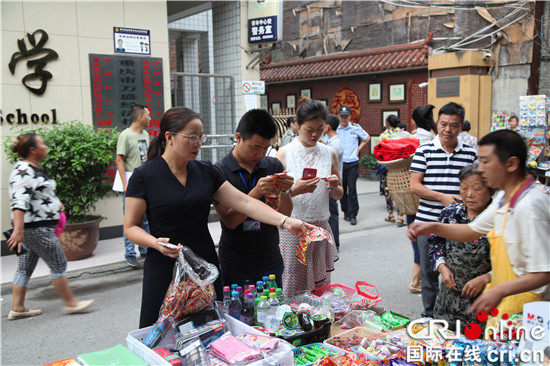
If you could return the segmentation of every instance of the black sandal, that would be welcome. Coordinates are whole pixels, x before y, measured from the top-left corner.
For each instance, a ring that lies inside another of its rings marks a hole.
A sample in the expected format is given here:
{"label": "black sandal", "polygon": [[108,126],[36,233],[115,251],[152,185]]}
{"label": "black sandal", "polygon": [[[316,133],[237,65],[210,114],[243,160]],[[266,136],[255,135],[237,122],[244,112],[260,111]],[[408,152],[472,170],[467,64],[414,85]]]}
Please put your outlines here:
{"label": "black sandal", "polygon": [[400,218],[398,218],[397,221],[397,226],[400,227],[407,226],[407,225],[402,217]]}
{"label": "black sandal", "polygon": [[394,214],[391,214],[387,216],[384,220],[387,222],[395,223],[395,219],[393,215]]}

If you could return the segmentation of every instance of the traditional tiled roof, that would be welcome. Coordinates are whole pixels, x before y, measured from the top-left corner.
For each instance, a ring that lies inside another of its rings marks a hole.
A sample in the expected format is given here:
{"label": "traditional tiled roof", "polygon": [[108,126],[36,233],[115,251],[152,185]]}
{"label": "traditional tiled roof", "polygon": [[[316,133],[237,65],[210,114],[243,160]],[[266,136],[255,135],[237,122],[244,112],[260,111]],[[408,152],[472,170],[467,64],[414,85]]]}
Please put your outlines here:
{"label": "traditional tiled roof", "polygon": [[268,83],[272,83],[354,75],[403,70],[415,68],[427,68],[429,51],[428,47],[431,37],[427,39],[407,44],[389,46],[365,50],[337,53],[324,56],[278,62],[261,66],[260,79]]}

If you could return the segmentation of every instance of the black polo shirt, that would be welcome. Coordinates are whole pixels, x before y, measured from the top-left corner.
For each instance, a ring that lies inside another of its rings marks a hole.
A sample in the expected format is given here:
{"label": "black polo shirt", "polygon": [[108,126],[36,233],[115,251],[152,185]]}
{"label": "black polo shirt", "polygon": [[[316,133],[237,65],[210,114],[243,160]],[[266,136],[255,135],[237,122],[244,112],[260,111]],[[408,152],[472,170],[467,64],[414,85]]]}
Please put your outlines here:
{"label": "black polo shirt", "polygon": [[[283,264],[282,257],[280,253],[278,227],[262,223],[259,231],[245,231],[242,223],[235,229],[230,229],[221,221],[222,232],[219,245],[219,254],[220,264],[228,269],[251,271],[263,271],[277,268]],[[260,178],[285,171],[283,165],[278,159],[267,156],[260,160],[251,173],[241,167],[230,151],[221,161],[214,165],[225,179],[243,193],[248,194],[253,188]],[[265,202],[262,195],[261,200]]]}

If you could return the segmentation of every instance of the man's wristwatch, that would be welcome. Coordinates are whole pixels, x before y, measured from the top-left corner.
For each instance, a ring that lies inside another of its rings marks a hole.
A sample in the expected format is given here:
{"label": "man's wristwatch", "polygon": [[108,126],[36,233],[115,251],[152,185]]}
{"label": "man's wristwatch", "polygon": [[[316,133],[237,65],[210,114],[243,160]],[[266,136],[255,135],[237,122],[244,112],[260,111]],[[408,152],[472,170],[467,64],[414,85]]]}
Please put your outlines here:
{"label": "man's wristwatch", "polygon": [[290,187],[289,189],[285,191],[286,190],[282,190],[281,193],[288,195],[290,195],[292,193],[292,189]]}

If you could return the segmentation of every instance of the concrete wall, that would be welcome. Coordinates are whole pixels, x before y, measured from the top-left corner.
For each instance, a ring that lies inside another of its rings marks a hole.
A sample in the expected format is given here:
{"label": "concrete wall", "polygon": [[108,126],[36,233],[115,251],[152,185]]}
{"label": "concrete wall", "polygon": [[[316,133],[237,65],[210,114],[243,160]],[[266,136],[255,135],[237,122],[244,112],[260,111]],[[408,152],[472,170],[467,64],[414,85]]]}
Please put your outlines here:
{"label": "concrete wall", "polygon": [[542,33],[544,37],[541,41],[541,61],[539,75],[539,93],[542,94],[550,95],[550,39],[548,38],[550,35],[550,3],[545,1],[543,4],[543,21],[541,25]]}
{"label": "concrete wall", "polygon": [[[1,2],[2,22],[1,26],[2,38],[2,108],[4,116],[13,112],[18,108],[29,115],[33,113],[42,114],[56,108],[59,123],[74,120],[78,120],[92,124],[92,109],[88,53],[113,54],[113,26],[130,27],[150,30],[152,57],[163,57],[164,89],[165,107],[170,107],[169,53],[166,3],[161,1],[120,1],[98,2],[71,1],[47,2],[12,1]],[[48,33],[49,39],[44,47],[51,48],[59,54],[59,59],[49,62],[44,69],[52,73],[54,77],[48,82],[46,92],[39,96],[30,92],[21,83],[21,79],[30,72],[23,60],[18,63],[14,75],[10,73],[7,66],[13,53],[18,51],[16,40],[26,38],[26,33],[32,33],[38,29],[43,29]],[[10,216],[7,179],[12,167],[7,161],[2,148],[0,159],[2,179],[0,184],[1,228],[6,229],[10,225]],[[97,207],[97,213],[108,218],[101,223],[102,227],[118,226],[122,224],[122,205],[120,196],[100,201]],[[17,136],[19,129],[32,126],[24,125],[13,126],[4,122],[0,129],[0,136],[3,142],[8,136]]]}

